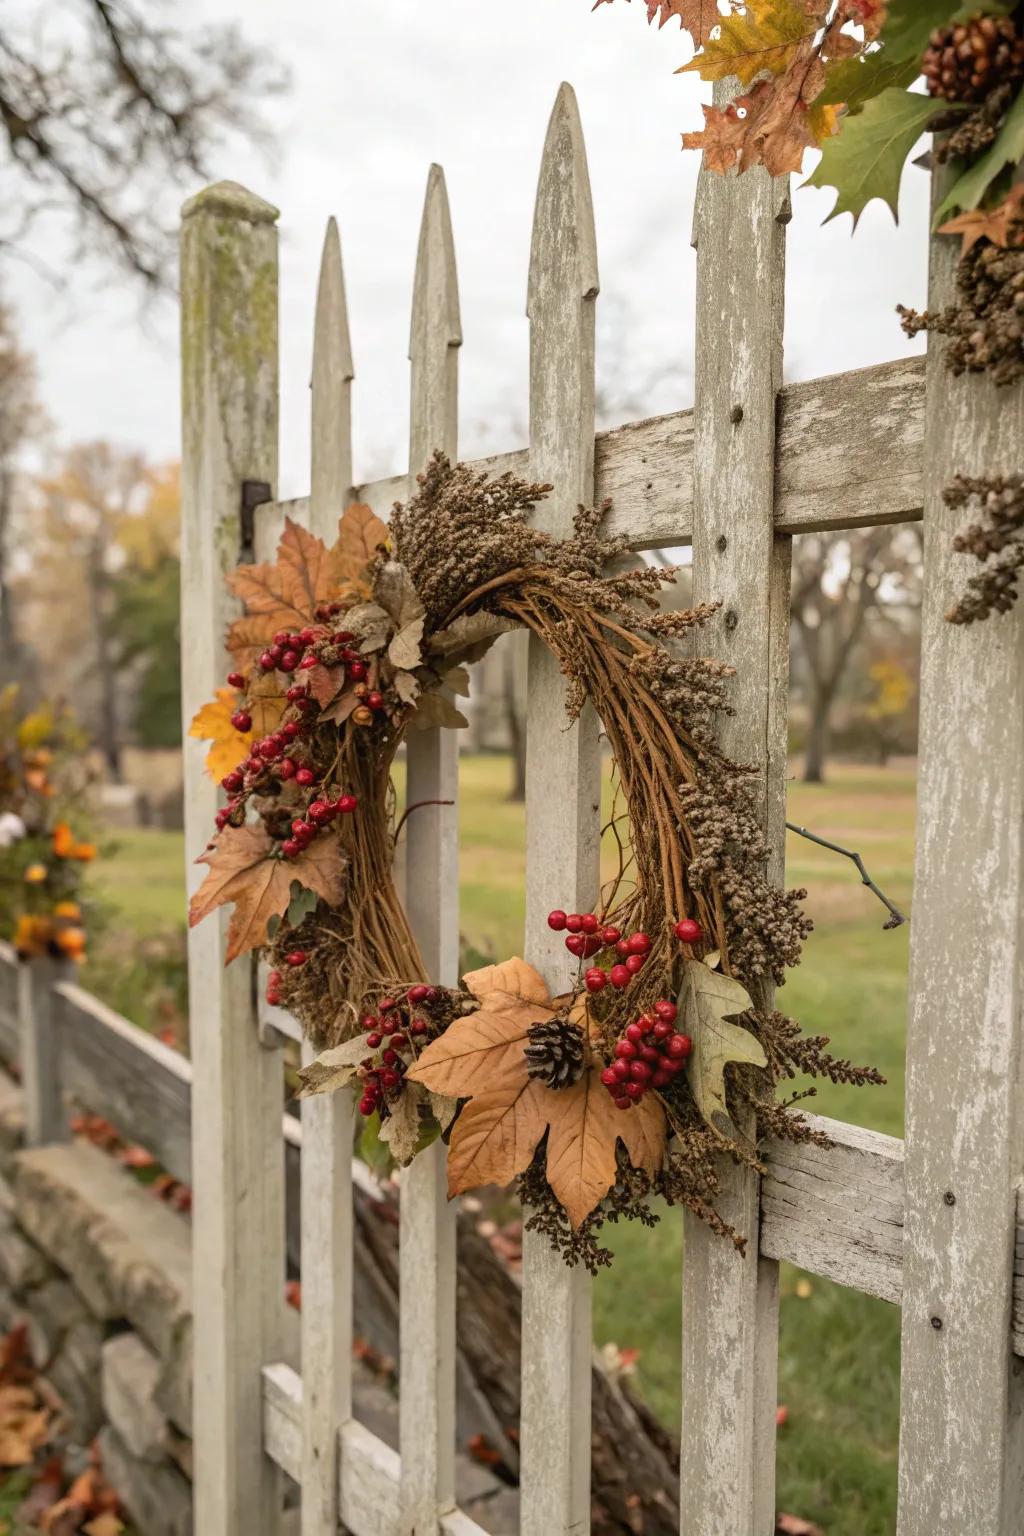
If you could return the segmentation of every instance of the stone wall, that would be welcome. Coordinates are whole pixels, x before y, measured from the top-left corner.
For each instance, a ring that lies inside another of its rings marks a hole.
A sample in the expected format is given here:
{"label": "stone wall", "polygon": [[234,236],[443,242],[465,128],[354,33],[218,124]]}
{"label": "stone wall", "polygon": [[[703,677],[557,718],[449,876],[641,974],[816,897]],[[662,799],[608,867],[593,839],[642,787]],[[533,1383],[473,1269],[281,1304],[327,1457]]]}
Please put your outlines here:
{"label": "stone wall", "polygon": [[189,1222],[163,1204],[104,1153],[83,1142],[24,1150],[21,1095],[9,1078],[0,1073],[0,1329],[6,1331],[25,1322],[33,1360],[67,1406],[70,1441],[85,1447],[98,1435],[106,1475],[119,1494],[141,1536],[192,1536],[190,1415],[191,1280]]}
{"label": "stone wall", "polygon": [[[192,1536],[191,1461],[191,1373],[192,1317],[191,1227],[187,1218],[168,1208],[109,1155],[82,1141],[25,1149],[21,1090],[0,1070],[0,1333],[24,1322],[34,1362],[62,1397],[70,1418],[70,1440],[84,1450],[98,1435],[105,1475],[121,1498],[139,1536]],[[493,1536],[509,1536],[518,1529],[518,1493],[463,1450],[456,1455],[456,1490],[461,1507]],[[391,1384],[357,1357],[352,1361],[355,1416],[391,1447],[398,1448],[398,1401]],[[380,1351],[398,1350],[359,1272],[355,1327]],[[299,1368],[299,1315],[289,1307],[285,1363]],[[285,1532],[297,1532],[297,1488],[289,1484]],[[460,1400],[461,1437],[467,1444],[479,1418]]]}

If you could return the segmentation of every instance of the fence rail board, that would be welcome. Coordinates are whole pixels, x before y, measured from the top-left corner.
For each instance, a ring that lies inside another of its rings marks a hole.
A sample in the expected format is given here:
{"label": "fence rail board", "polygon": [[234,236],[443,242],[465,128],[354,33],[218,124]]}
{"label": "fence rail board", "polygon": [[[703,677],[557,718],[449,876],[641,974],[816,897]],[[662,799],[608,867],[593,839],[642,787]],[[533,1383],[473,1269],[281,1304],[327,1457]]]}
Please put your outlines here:
{"label": "fence rail board", "polygon": [[[924,358],[909,358],[785,386],[778,395],[774,520],[775,531],[796,534],[918,521],[922,517],[924,456]],[[693,411],[688,409],[631,423],[595,435],[595,500],[613,499],[607,525],[610,533],[626,536],[637,550],[689,543],[693,532]],[[354,494],[386,519],[395,501],[409,496],[409,476],[401,474],[355,486]],[[525,478],[529,472],[529,450],[524,448],[471,461],[473,469],[493,475],[509,471]],[[298,497],[276,505],[301,521],[309,498]]]}

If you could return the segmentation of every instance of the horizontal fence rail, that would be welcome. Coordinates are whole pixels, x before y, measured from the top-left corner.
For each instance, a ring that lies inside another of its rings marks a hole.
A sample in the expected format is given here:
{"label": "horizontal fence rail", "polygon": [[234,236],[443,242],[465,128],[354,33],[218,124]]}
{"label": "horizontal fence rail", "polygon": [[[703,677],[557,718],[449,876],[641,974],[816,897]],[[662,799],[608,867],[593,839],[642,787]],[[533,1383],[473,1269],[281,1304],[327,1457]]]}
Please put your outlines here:
{"label": "horizontal fence rail", "polygon": [[[833,1140],[830,1148],[769,1139],[761,1149],[768,1171],[761,1188],[761,1247],[762,1255],[898,1305],[902,1294],[904,1207],[903,1140],[824,1117],[808,1115],[809,1124]],[[83,1110],[108,1117],[122,1135],[143,1145],[176,1177],[189,1182],[192,1169],[182,1150],[188,1147],[192,1072],[190,1062],[77,986],[58,985],[62,1001],[60,1077],[62,1088]],[[9,945],[0,944],[0,1055],[12,1066],[18,1066],[17,960]],[[1024,1357],[1024,1193],[1018,1211],[1014,1279],[1013,1335],[1015,1352]],[[304,1142],[301,1120],[285,1114],[281,1133],[290,1157],[297,1158]],[[94,1065],[106,1051],[116,1063],[117,1091],[107,1090],[99,1081]],[[377,1186],[361,1162],[353,1163],[354,1180],[371,1193]],[[148,1118],[130,1111],[135,1102],[154,1106]]]}
{"label": "horizontal fence rail", "polygon": [[[922,517],[924,474],[924,359],[915,357],[785,386],[778,396],[774,527],[777,533],[797,534],[919,521]],[[605,528],[610,536],[625,536],[636,550],[688,544],[693,535],[693,411],[688,409],[596,433],[594,444],[595,501],[612,500]],[[411,478],[401,474],[355,486],[352,494],[386,518],[394,503],[408,498]],[[508,472],[527,478],[530,450],[523,448],[471,461],[472,469],[492,475]],[[259,514],[307,521],[308,496],[268,504]]]}

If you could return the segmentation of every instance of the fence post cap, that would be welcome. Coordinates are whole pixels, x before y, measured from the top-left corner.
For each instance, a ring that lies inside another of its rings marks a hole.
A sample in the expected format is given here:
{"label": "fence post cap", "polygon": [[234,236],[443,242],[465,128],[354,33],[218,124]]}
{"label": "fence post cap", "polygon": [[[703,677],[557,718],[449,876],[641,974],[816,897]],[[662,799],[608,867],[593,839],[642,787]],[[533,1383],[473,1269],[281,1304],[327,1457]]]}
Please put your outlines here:
{"label": "fence post cap", "polygon": [[204,188],[185,202],[181,211],[182,220],[186,220],[200,213],[210,213],[227,216],[252,223],[274,224],[279,217],[279,209],[234,181],[220,181]]}

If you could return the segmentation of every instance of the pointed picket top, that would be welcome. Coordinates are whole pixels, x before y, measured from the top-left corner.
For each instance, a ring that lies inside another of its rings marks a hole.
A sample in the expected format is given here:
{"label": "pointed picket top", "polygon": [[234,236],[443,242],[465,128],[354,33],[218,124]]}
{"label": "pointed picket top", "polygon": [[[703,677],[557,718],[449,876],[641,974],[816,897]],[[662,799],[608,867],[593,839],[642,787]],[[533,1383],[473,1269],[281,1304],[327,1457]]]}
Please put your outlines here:
{"label": "pointed picket top", "polygon": [[410,464],[413,475],[423,468],[431,454],[438,449],[454,457],[457,439],[457,349],[462,342],[457,273],[453,235],[444,172],[434,163],[429,172],[420,232],[413,295],[409,353],[411,365]]}
{"label": "pointed picket top", "polygon": [[338,226],[333,216],[328,221],[323,247],[315,315],[311,400],[311,530],[325,539],[332,536],[351,491],[352,479],[350,385],[354,375]]}
{"label": "pointed picket top", "polygon": [[539,318],[540,305],[549,294],[562,295],[567,290],[577,293],[582,300],[595,297],[599,290],[596,236],[587,156],[576,96],[571,84],[561,83],[548,124],[537,190],[531,246],[527,304],[527,313],[531,321]]}
{"label": "pointed picket top", "polygon": [[413,297],[409,357],[414,363],[423,361],[423,348],[435,339],[450,347],[462,345],[462,335],[455,250],[444,170],[440,165],[432,164],[429,171],[419,236]]}

